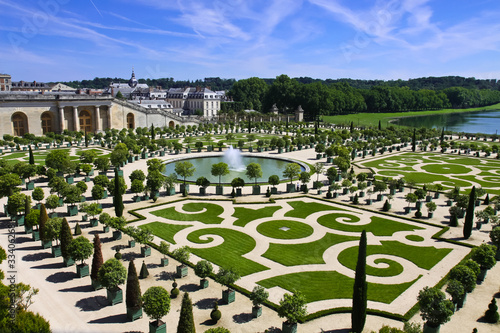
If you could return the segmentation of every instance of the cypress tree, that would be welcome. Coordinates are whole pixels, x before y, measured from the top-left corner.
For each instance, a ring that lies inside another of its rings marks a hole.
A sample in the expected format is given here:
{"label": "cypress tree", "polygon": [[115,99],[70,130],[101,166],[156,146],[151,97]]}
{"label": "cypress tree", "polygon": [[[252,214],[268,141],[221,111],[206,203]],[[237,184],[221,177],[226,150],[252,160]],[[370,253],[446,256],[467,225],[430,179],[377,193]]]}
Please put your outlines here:
{"label": "cypress tree", "polygon": [[468,206],[466,212],[463,230],[463,235],[465,239],[467,239],[471,236],[473,225],[474,214],[475,204],[475,187],[474,185],[470,193],[469,198]]}
{"label": "cypress tree", "polygon": [[129,263],[127,279],[126,292],[126,307],[136,309],[142,306],[141,294],[142,295],[135,265],[133,259]]}
{"label": "cypress tree", "polygon": [[72,233],[70,227],[66,218],[64,218],[62,223],[60,235],[61,249],[61,251],[62,257],[66,259],[70,257],[70,256],[68,252],[68,247],[71,242],[73,239]]}
{"label": "cypress tree", "polygon": [[441,144],[444,142],[444,126],[442,129],[440,140]]}
{"label": "cypress tree", "polygon": [[88,143],[89,145],[87,132],[85,129],[85,147],[89,148],[88,147]]}
{"label": "cypress tree", "polygon": [[120,179],[118,175],[118,169],[119,168],[115,167],[114,189],[114,201],[115,213],[117,217],[122,217],[123,215],[124,206],[123,201],[122,195],[120,189]]}
{"label": "cypress tree", "polygon": [[179,320],[177,328],[177,333],[196,333],[195,328],[193,315],[192,308],[192,302],[190,298],[188,293],[186,292],[183,297],[182,303]]}
{"label": "cypress tree", "polygon": [[378,130],[381,130],[382,129],[381,124],[381,120],[379,120],[378,126]]}
{"label": "cypress tree", "polygon": [[414,129],[412,140],[412,151],[415,152],[416,150],[416,129]]}
{"label": "cypress tree", "polygon": [[28,196],[26,196],[25,201],[25,208],[24,210],[25,216],[28,216],[31,211],[31,198]]}
{"label": "cypress tree", "polygon": [[91,269],[91,273],[90,275],[92,280],[96,281],[100,281],[99,280],[98,272],[99,270],[103,264],[103,258],[100,239],[98,234],[95,234],[93,244],[94,242],[94,251]]}
{"label": "cypress tree", "polygon": [[154,125],[152,123],[151,128],[151,140],[154,141],[155,139],[156,134],[155,133]]}
{"label": "cypress tree", "polygon": [[483,204],[485,205],[489,205],[490,201],[489,194],[487,194],[484,200]]}
{"label": "cypress tree", "polygon": [[356,333],[362,333],[366,320],[367,298],[366,267],[366,251],[367,245],[366,232],[364,229],[360,239],[358,257],[355,274],[355,278],[353,290],[353,303],[351,316],[352,324],[352,331]]}
{"label": "cypress tree", "polygon": [[148,277],[149,276],[149,272],[146,265],[144,261],[143,262],[140,273],[139,277],[140,279],[144,279]]}
{"label": "cypress tree", "polygon": [[33,152],[30,144],[29,146],[29,163],[30,165],[34,165],[35,164]]}
{"label": "cypress tree", "polygon": [[40,212],[39,221],[38,226],[39,224],[39,231],[40,239],[44,240],[44,234],[46,226],[46,224],[49,219],[46,209],[45,205],[42,203],[40,207]]}

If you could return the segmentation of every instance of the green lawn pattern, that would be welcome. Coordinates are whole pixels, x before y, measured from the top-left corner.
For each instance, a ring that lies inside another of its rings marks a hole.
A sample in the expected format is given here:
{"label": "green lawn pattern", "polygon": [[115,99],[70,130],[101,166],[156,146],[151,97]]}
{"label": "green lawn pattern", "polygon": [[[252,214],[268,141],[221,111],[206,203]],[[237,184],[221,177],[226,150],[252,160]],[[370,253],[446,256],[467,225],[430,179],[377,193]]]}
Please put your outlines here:
{"label": "green lawn pattern", "polygon": [[193,226],[191,225],[178,225],[159,222],[154,222],[138,226],[141,228],[148,228],[157,236],[163,239],[172,244],[176,244],[174,237],[176,233],[184,229]]}
{"label": "green lawn pattern", "polygon": [[[272,221],[264,222],[258,225],[257,230],[259,233],[267,237],[278,239],[297,239],[304,238],[311,235],[315,231],[312,227],[305,223],[295,221],[283,220],[276,220]],[[289,228],[289,230],[282,230],[283,226]]]}
{"label": "green lawn pattern", "polygon": [[234,210],[233,217],[238,218],[232,225],[243,227],[245,227],[247,223],[251,222],[255,220],[263,218],[272,217],[275,212],[282,208],[279,206],[268,206],[270,207],[265,207],[258,209],[247,208],[241,207],[235,207]]}
{"label": "green lawn pattern", "polygon": [[[219,224],[224,220],[218,216],[224,212],[222,207],[218,205],[210,203],[202,202],[195,202],[193,203],[187,203],[182,206],[182,210],[189,212],[200,212],[202,213],[196,214],[187,214],[182,212],[178,212],[175,207],[171,207],[164,209],[152,212],[153,215],[176,221],[197,221],[201,222],[205,224]],[[207,211],[202,212],[205,209]]]}
{"label": "green lawn pattern", "polygon": [[341,209],[327,205],[319,203],[313,202],[294,201],[288,203],[293,209],[285,214],[286,217],[305,218],[314,213],[322,211],[337,210],[341,210]]}
{"label": "green lawn pattern", "polygon": [[[350,299],[352,295],[354,280],[335,271],[315,272],[305,272],[282,275],[260,281],[257,283],[266,288],[271,288],[279,286],[291,292],[296,289],[305,295],[307,302],[311,302],[332,299]],[[371,283],[367,283],[367,288],[368,292],[367,296],[368,300],[378,302],[389,304],[421,277],[410,282],[387,285]]]}

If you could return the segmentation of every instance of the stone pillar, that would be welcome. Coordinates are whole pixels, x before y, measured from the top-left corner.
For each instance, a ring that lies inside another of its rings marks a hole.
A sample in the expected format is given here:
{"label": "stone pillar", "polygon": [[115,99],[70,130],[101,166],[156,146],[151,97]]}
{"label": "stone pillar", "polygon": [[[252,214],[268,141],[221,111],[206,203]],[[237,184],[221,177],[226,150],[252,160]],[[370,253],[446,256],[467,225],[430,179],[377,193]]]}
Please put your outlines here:
{"label": "stone pillar", "polygon": [[73,117],[74,127],[74,131],[79,131],[79,121],[78,112],[78,108],[77,106],[73,106]]}
{"label": "stone pillar", "polygon": [[59,128],[61,133],[63,132],[64,128],[64,107],[59,107]]}
{"label": "stone pillar", "polygon": [[100,118],[100,106],[98,105],[96,106],[95,107],[95,129],[98,133],[101,129]]}
{"label": "stone pillar", "polygon": [[112,127],[112,119],[111,108],[109,105],[107,111],[108,112],[107,116],[108,120],[108,128],[111,129]]}

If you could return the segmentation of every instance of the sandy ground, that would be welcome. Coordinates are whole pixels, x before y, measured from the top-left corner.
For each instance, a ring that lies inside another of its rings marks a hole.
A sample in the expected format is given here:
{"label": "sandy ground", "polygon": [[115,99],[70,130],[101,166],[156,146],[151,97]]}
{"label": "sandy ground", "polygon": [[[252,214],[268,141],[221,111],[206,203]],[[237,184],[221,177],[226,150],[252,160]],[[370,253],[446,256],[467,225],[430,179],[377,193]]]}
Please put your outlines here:
{"label": "sandy ground", "polygon": [[[16,281],[27,283],[41,290],[30,310],[40,313],[49,321],[54,332],[147,332],[149,319],[145,316],[134,322],[126,322],[126,308],[124,303],[113,306],[107,306],[105,290],[93,291],[90,285],[90,277],[76,278],[75,267],[63,267],[61,258],[51,258],[50,249],[42,250],[39,241],[35,242],[28,235],[24,235],[24,227],[16,227],[15,232],[17,240],[15,253],[16,261],[15,273],[10,273],[6,263],[2,264],[4,271],[16,277]],[[482,285],[478,285],[468,297],[465,307],[454,314],[450,322],[442,326],[441,332],[471,332],[475,326],[481,332],[500,332],[500,326],[487,324],[479,321],[493,296],[498,298],[500,265],[496,265],[488,274]],[[279,331],[282,321],[272,309],[264,308],[262,317],[255,319],[251,317],[251,301],[243,295],[237,294],[235,302],[229,305],[221,305],[222,318],[215,326],[223,326],[234,332],[250,332]],[[223,287],[211,279],[209,289],[199,289],[199,279],[190,268],[188,276],[177,280],[181,291],[190,293],[194,305],[193,309],[197,332],[202,332],[214,325],[210,321],[210,311],[214,301],[221,300]],[[172,282],[170,279],[175,272],[176,261],[172,259],[167,267],[159,267],[161,255],[154,250],[151,257],[141,258],[139,244],[136,248],[123,248],[124,264],[128,266],[128,260],[134,259],[138,272],[143,261],[148,265],[150,276],[144,280],[140,280],[142,293],[150,286],[160,285],[170,291]],[[316,319],[299,326],[299,332],[348,332],[350,325],[350,314],[337,314]],[[100,226],[93,228],[83,228],[84,234],[91,239],[94,233],[99,233],[102,242],[104,259],[112,258],[116,245],[127,246],[128,236],[119,241],[112,241],[111,233],[103,234]],[[435,201],[439,206],[432,219],[422,219],[437,225],[447,225],[449,213],[444,201],[446,199],[442,196]],[[376,316],[368,316],[364,332],[378,330],[383,324],[401,327],[403,323]],[[177,325],[182,297],[172,300],[171,311],[164,319],[170,332],[174,331]],[[281,154],[280,156],[315,163],[316,154],[313,149]],[[467,242],[477,245],[489,241],[488,233],[492,225],[485,225],[480,231],[474,230],[472,236]],[[405,205],[404,192],[396,194],[390,211],[396,215],[402,215]],[[4,215],[0,219],[0,245],[7,249],[9,231],[6,227],[8,219]],[[135,169],[146,170],[146,159],[124,166],[124,176],[128,183],[128,175]],[[264,196],[251,196],[251,187],[246,187],[238,201],[268,201]],[[143,207],[152,203],[131,203],[132,194],[126,194],[124,198],[127,210]],[[462,227],[450,229],[443,237],[461,240]],[[112,213],[111,198],[102,201],[105,211]],[[72,227],[81,219],[81,215],[67,218]],[[384,201],[369,206],[363,205],[364,208],[380,210]],[[161,197],[157,203],[166,202],[181,196],[177,195],[173,197]],[[344,203],[349,203],[348,195],[344,195],[335,200]],[[282,194],[274,198],[292,198],[298,194]],[[215,187],[209,187],[208,192],[211,198],[215,198]],[[422,322],[420,317],[417,313],[411,321]],[[285,184],[279,184],[279,191],[286,192]],[[309,196],[317,197],[316,190],[311,190]],[[413,305],[415,299],[401,300]],[[164,160],[178,156],[171,155],[160,158]],[[56,210],[61,213],[65,212],[65,206]],[[80,222],[82,227],[87,226],[88,222]],[[0,203],[6,203],[6,198],[2,198]],[[134,219],[130,215],[126,214],[127,219]],[[32,191],[22,191],[28,195]],[[414,211],[407,216],[413,217]],[[266,154],[275,155],[272,151]],[[90,188],[86,195],[90,196]],[[198,191],[193,187],[192,192]],[[43,183],[35,186],[47,185]],[[199,196],[193,193],[193,197]]]}

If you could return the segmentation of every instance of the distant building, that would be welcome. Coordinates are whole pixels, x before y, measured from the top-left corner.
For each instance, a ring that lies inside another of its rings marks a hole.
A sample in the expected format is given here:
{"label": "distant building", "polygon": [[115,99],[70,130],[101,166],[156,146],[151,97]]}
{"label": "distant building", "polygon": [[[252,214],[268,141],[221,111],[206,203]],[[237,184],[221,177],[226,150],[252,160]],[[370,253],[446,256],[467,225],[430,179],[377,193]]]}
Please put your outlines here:
{"label": "distant building", "polygon": [[11,76],[7,74],[0,74],[0,91],[11,91]]}
{"label": "distant building", "polygon": [[32,82],[18,81],[12,83],[11,91],[18,91],[35,92],[39,92],[43,93],[51,90],[51,86],[47,83],[34,81]]}
{"label": "distant building", "polygon": [[198,109],[204,117],[211,118],[216,116],[220,110],[221,104],[220,106],[221,100],[220,96],[216,93],[208,88],[196,87],[197,88],[189,87],[184,88],[172,88],[168,90],[167,101],[171,103],[175,111],[183,110],[186,114],[195,114]]}
{"label": "distant building", "polygon": [[58,83],[52,86],[50,91],[57,92],[75,92],[78,90],[75,88],[73,88],[64,84],[60,83]]}

